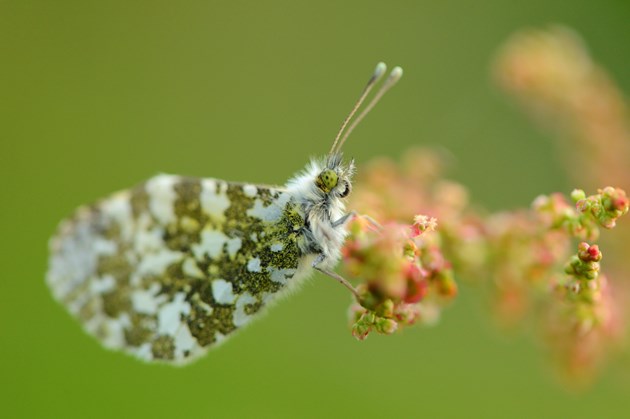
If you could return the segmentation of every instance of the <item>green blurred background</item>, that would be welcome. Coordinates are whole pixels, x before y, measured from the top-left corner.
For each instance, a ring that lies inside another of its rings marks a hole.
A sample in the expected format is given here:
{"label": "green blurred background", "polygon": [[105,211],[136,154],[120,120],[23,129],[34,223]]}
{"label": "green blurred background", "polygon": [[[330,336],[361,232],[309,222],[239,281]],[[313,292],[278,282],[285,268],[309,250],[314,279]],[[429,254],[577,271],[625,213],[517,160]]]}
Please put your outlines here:
{"label": "green blurred background", "polygon": [[447,148],[456,159],[452,177],[468,184],[476,202],[492,209],[525,206],[539,193],[572,189],[548,136],[537,130],[490,81],[490,66],[497,47],[516,29],[566,23],[584,36],[595,58],[607,68],[625,91],[630,91],[630,3],[621,0],[441,1],[360,2],[62,1],[0,1],[0,138],[2,266],[0,297],[0,417],[547,417],[628,417],[629,361],[620,358],[585,394],[569,393],[555,380],[542,351],[526,336],[507,337],[496,331],[479,295],[467,286],[436,328],[412,328],[392,337],[371,336],[365,343],[353,340],[345,323],[349,294],[333,281],[319,276],[248,329],[194,365],[182,369],[143,364],[119,353],[105,351],[51,298],[43,280],[47,262],[46,243],[58,222],[78,205],[132,185],[161,171],[265,183],[282,183],[312,155],[326,153],[337,128],[378,60],[405,67],[405,77],[355,134],[345,149],[361,163],[380,155],[396,157],[413,144]]}

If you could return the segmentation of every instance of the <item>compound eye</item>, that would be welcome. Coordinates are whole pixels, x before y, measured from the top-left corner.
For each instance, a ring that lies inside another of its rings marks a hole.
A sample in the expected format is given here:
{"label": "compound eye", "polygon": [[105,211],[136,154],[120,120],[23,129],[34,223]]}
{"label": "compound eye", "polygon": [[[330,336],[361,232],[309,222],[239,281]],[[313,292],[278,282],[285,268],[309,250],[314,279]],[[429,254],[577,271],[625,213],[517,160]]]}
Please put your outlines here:
{"label": "compound eye", "polygon": [[351,188],[349,183],[346,182],[345,185],[344,183],[345,189],[338,195],[342,198],[344,198],[348,196],[350,192]]}
{"label": "compound eye", "polygon": [[336,187],[338,183],[338,176],[336,172],[330,169],[326,169],[319,174],[316,180],[316,184],[320,190],[328,194],[332,189]]}

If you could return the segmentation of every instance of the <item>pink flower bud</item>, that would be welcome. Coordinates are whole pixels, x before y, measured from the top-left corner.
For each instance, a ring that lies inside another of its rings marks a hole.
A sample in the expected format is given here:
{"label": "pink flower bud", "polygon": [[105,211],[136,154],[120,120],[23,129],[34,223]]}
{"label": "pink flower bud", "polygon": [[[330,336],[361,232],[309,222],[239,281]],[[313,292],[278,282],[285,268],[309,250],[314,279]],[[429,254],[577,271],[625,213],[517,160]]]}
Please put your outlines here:
{"label": "pink flower bud", "polygon": [[428,291],[428,284],[425,278],[426,274],[421,270],[415,262],[409,262],[403,271],[403,273],[407,283],[406,292],[402,300],[407,303],[416,303],[422,300],[426,295]]}
{"label": "pink flower bud", "polygon": [[414,221],[411,227],[411,238],[416,237],[427,231],[435,231],[437,227],[437,218],[431,217],[424,215],[417,215],[414,217]]}
{"label": "pink flower bud", "polygon": [[581,261],[586,262],[599,262],[602,258],[602,254],[599,249],[597,245],[588,246],[590,245],[585,242],[581,242],[578,246],[578,256]]}

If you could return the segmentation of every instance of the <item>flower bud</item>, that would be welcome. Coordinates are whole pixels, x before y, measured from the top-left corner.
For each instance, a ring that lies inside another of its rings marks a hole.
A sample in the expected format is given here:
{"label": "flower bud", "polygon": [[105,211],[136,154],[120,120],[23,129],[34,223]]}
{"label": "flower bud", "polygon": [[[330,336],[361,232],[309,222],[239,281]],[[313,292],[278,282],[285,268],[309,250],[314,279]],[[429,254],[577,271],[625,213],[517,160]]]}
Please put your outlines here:
{"label": "flower bud", "polygon": [[407,303],[416,303],[422,300],[426,296],[428,289],[428,285],[422,271],[415,262],[410,262],[404,270],[405,279],[407,284],[406,288],[406,292],[402,299]]}
{"label": "flower bud", "polygon": [[578,246],[578,256],[581,261],[586,262],[599,262],[602,258],[602,254],[597,245],[588,246],[590,245],[585,242],[581,242]]}
{"label": "flower bud", "polygon": [[384,334],[393,334],[398,328],[398,324],[395,320],[383,318],[378,318],[375,323],[375,328],[377,332]]}
{"label": "flower bud", "polygon": [[382,317],[391,318],[394,316],[394,303],[391,299],[387,299],[379,306],[377,310],[377,314]]}
{"label": "flower bud", "polygon": [[361,341],[365,339],[368,335],[371,330],[371,327],[361,322],[356,322],[352,327],[352,334],[357,340]]}
{"label": "flower bud", "polygon": [[586,195],[584,191],[580,189],[574,189],[571,193],[571,197],[573,201],[577,203],[578,202],[585,199],[586,197]]}
{"label": "flower bud", "polygon": [[411,228],[411,237],[416,237],[420,235],[426,231],[435,231],[437,227],[437,222],[436,218],[423,215],[417,215],[414,217],[414,221]]}

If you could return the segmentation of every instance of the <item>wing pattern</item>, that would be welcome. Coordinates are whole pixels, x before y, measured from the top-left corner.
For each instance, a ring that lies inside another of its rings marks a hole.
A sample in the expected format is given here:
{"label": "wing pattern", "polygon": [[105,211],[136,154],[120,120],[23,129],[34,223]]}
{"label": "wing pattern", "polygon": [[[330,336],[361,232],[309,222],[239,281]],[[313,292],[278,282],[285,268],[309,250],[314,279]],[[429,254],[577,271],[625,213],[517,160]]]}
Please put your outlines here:
{"label": "wing pattern", "polygon": [[303,256],[299,250],[300,232],[304,223],[286,192],[270,187],[167,175],[159,175],[132,189],[120,192],[92,206],[79,208],[74,216],[61,223],[58,233],[50,242],[51,252],[47,281],[54,295],[83,325],[85,329],[109,348],[122,349],[144,360],[158,360],[184,363],[197,357],[249,322],[267,304],[303,276]]}

